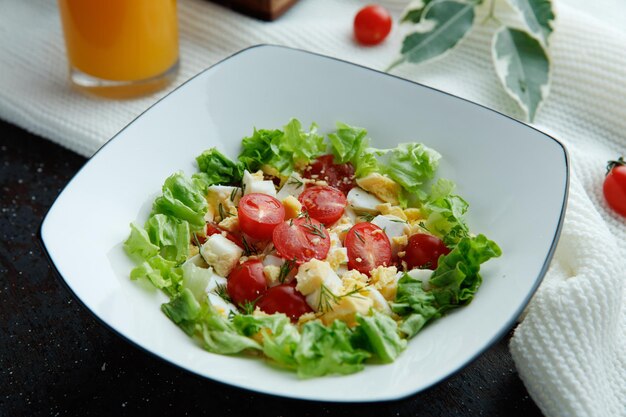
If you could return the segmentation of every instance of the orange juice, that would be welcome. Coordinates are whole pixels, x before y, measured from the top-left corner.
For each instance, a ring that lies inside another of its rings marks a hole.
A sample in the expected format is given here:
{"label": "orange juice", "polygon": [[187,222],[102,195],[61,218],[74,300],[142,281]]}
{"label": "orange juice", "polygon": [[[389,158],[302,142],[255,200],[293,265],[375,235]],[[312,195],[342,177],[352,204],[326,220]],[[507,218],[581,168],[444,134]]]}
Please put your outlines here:
{"label": "orange juice", "polygon": [[58,0],[70,67],[88,76],[105,81],[120,82],[130,82],[146,80],[162,75],[178,63],[178,32],[175,0]]}

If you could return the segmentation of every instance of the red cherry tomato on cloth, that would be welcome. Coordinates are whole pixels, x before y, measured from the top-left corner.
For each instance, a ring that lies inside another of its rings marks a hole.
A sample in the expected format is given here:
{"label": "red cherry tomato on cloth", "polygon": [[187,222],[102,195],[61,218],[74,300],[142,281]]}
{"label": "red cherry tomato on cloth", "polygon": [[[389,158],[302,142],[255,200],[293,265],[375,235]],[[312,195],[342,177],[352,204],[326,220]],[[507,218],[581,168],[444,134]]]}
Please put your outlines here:
{"label": "red cherry tomato on cloth", "polygon": [[324,155],[319,157],[306,168],[303,174],[304,178],[324,180],[327,184],[338,189],[347,195],[347,194],[355,185],[355,169],[351,163],[335,164],[334,161],[333,155]]}
{"label": "red cherry tomato on cloth", "polygon": [[256,305],[260,310],[268,314],[279,313],[283,313],[289,317],[292,322],[296,322],[301,315],[313,311],[306,302],[305,296],[295,289],[295,285],[291,284],[282,284],[277,286],[269,288]]}
{"label": "red cherry tomato on cloth", "polygon": [[267,286],[265,277],[263,271],[263,265],[261,261],[257,260],[249,260],[241,264],[237,265],[229,275],[227,282],[227,291],[231,299],[235,305],[242,306],[247,302],[253,302],[257,300],[266,292]]}
{"label": "red cherry tomato on cloth", "polygon": [[434,236],[426,234],[414,234],[409,238],[407,246],[405,250],[405,256],[402,258],[407,264],[408,269],[419,268],[431,269],[432,270],[436,269],[438,265],[438,260],[441,255],[445,255],[449,253],[450,249],[446,247],[442,240]]}
{"label": "red cherry tomato on cloth", "polygon": [[371,270],[379,266],[389,266],[392,258],[392,252],[389,239],[381,228],[369,222],[363,222],[357,224],[350,229],[346,235],[345,240],[345,245],[348,255],[348,265],[349,269],[355,269],[364,274],[369,275]]}
{"label": "red cherry tomato on cloth", "polygon": [[346,197],[339,189],[328,186],[313,186],[304,190],[298,198],[310,216],[327,226],[337,221],[343,215],[347,202]]}
{"label": "red cherry tomato on cloth", "polygon": [[322,260],[326,258],[330,247],[330,238],[328,232],[325,228],[322,223],[314,219],[304,217],[300,217],[289,221],[285,221],[274,229],[272,241],[278,253],[282,258],[290,260],[294,259],[300,264],[308,261],[314,258]]}
{"label": "red cherry tomato on cloth", "polygon": [[380,5],[368,5],[360,10],[355,17],[354,22],[354,34],[357,41],[364,45],[375,45],[381,43],[387,36],[390,32],[392,27],[392,19],[388,11]]}
{"label": "red cherry tomato on cloth", "polygon": [[251,193],[242,197],[239,202],[238,209],[239,224],[242,231],[253,238],[262,239],[271,239],[273,230],[276,226],[284,221],[285,215],[284,207],[280,201],[275,198],[265,194],[257,193]]}
{"label": "red cherry tomato on cloth", "polygon": [[622,156],[616,161],[609,161],[607,168],[607,174],[604,181],[603,188],[603,194],[610,208],[622,216],[626,217],[626,161]]}

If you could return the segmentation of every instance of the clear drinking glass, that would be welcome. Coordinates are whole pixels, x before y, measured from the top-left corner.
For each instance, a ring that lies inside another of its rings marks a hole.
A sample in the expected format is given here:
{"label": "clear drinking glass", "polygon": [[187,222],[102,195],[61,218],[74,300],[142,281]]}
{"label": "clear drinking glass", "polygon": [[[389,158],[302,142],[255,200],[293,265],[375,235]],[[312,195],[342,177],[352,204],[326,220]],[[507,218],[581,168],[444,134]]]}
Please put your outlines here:
{"label": "clear drinking glass", "polygon": [[68,58],[71,83],[81,90],[101,96],[117,98],[131,97],[150,93],[165,87],[175,76],[179,66],[178,29],[176,7],[176,0],[58,0]]}

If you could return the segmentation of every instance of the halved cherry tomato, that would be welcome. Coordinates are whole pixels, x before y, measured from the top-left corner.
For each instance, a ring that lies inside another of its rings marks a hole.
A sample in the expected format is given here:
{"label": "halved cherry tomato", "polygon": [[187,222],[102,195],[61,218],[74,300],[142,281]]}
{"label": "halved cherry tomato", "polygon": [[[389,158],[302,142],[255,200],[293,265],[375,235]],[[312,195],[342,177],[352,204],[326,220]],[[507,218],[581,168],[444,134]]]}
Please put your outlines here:
{"label": "halved cherry tomato", "polygon": [[622,216],[626,217],[626,162],[622,156],[616,161],[609,161],[607,168],[607,173],[603,185],[603,194],[610,208]]}
{"label": "halved cherry tomato", "polygon": [[382,42],[390,32],[392,27],[392,19],[388,11],[381,6],[372,4],[364,7],[356,14],[354,21],[354,35],[358,42],[364,45],[375,45]]}
{"label": "halved cherry tomato", "polygon": [[277,286],[269,288],[256,305],[259,309],[268,314],[279,313],[283,313],[289,317],[292,322],[296,322],[301,315],[313,311],[307,303],[304,295],[297,291],[294,284],[282,284]]}
{"label": "halved cherry tomato", "polygon": [[391,245],[389,239],[381,228],[369,222],[363,222],[357,224],[350,229],[346,235],[345,240],[345,245],[348,255],[348,265],[349,269],[355,269],[364,274],[369,275],[371,270],[379,266],[386,266],[390,265],[392,257]]}
{"label": "halved cherry tomato", "polygon": [[406,262],[408,269],[418,268],[422,268],[434,270],[438,267],[438,260],[441,255],[447,255],[451,250],[445,245],[441,239],[431,235],[418,233],[413,235],[409,238],[407,246],[405,250],[405,256],[401,259]]}
{"label": "halved cherry tomato", "polygon": [[291,260],[295,259],[298,264],[306,262],[313,258],[322,260],[326,258],[330,247],[330,238],[328,232],[323,224],[314,219],[305,217],[302,217],[283,222],[274,229],[272,241],[279,255],[284,258]]}
{"label": "halved cherry tomato", "polygon": [[262,239],[271,239],[273,231],[275,227],[285,220],[285,210],[280,201],[273,197],[265,194],[257,193],[251,193],[242,197],[239,202],[238,209],[238,215],[240,227],[242,231],[253,238]]}
{"label": "halved cherry tomato", "polygon": [[227,290],[230,297],[235,305],[242,306],[247,302],[254,302],[267,291],[267,285],[263,270],[263,263],[259,260],[249,260],[241,264],[237,265],[229,275],[227,282]]}
{"label": "halved cherry tomato", "polygon": [[335,164],[334,161],[333,155],[324,155],[319,157],[314,161],[304,170],[303,175],[306,178],[323,180],[327,182],[327,184],[338,189],[346,194],[355,186],[355,169],[351,163]]}
{"label": "halved cherry tomato", "polygon": [[327,226],[337,221],[343,215],[347,202],[346,197],[339,189],[328,186],[314,186],[306,188],[298,198],[310,216]]}

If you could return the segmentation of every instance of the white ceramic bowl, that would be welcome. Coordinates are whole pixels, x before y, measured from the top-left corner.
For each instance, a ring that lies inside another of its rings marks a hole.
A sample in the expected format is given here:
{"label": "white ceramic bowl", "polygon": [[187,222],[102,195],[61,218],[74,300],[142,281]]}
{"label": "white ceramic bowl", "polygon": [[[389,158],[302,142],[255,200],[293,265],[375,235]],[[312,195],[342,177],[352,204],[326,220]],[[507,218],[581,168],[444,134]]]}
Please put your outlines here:
{"label": "white ceramic bowl", "polygon": [[[96,316],[115,331],[142,348],[182,368],[217,381],[260,392],[303,399],[334,401],[371,401],[397,399],[425,389],[464,367],[509,330],[541,281],[556,246],[565,209],[568,186],[568,159],[564,147],[551,137],[503,115],[467,101],[427,87],[335,59],[283,47],[263,46],[249,48],[207,69],[168,95],[132,122],[103,147],[68,184],[50,210],[41,227],[41,238],[52,262],[75,296]],[[215,355],[202,350],[158,310],[166,296],[129,280],[128,274],[133,265],[123,252],[121,244],[128,234],[130,221],[144,222],[165,178],[175,171],[195,172],[194,157],[213,145],[232,156],[237,154],[241,137],[251,134],[253,127],[274,128],[283,126],[292,116],[300,119],[304,126],[316,121],[323,133],[332,130],[337,120],[367,128],[375,147],[393,147],[397,142],[420,141],[438,150],[443,156],[439,174],[458,183],[458,192],[471,204],[468,219],[472,232],[485,234],[502,246],[503,256],[487,263],[482,270],[484,282],[472,303],[431,324],[409,342],[407,350],[391,365],[369,365],[358,374],[300,380],[292,373],[276,370],[262,361],[243,357]]]}

